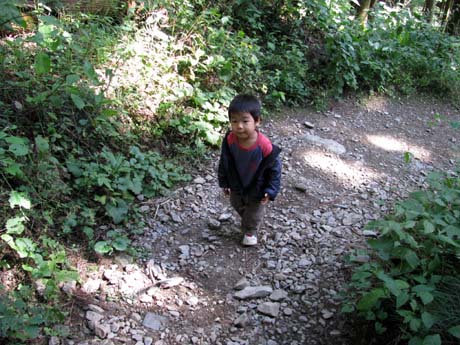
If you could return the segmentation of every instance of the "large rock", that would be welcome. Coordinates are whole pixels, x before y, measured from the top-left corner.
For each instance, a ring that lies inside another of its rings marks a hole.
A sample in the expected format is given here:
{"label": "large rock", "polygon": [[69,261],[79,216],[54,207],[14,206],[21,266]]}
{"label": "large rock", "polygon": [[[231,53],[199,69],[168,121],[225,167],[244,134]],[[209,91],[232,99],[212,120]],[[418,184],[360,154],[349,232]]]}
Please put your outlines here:
{"label": "large rock", "polygon": [[166,324],[167,320],[165,317],[154,313],[149,312],[146,315],[143,322],[143,326],[145,327],[153,330],[158,331],[164,328]]}
{"label": "large rock", "polygon": [[269,286],[257,286],[253,287],[247,287],[242,290],[235,293],[234,297],[241,300],[255,298],[262,298],[270,295],[273,291],[273,289]]}
{"label": "large rock", "polygon": [[346,151],[345,147],[342,145],[333,140],[329,139],[325,139],[315,135],[308,134],[304,136],[301,138],[319,146],[323,147],[329,151],[330,151],[338,155],[344,154]]}
{"label": "large rock", "polygon": [[264,302],[266,303],[259,304],[257,309],[260,313],[273,317],[277,317],[279,313],[280,308],[280,304],[275,302]]}

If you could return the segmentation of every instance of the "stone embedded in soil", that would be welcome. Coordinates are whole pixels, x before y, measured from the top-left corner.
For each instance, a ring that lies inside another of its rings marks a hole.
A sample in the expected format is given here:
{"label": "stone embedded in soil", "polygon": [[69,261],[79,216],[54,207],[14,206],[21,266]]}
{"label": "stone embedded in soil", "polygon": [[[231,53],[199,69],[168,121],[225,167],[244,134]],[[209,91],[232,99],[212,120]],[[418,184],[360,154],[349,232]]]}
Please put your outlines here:
{"label": "stone embedded in soil", "polygon": [[111,329],[109,325],[105,324],[96,324],[94,330],[95,333],[99,338],[104,339],[108,336],[111,331]]}
{"label": "stone embedded in soil", "polygon": [[325,148],[327,150],[338,155],[341,155],[347,152],[344,146],[333,140],[329,139],[325,139],[315,135],[308,134],[302,137],[304,140]]}
{"label": "stone embedded in soil", "polygon": [[280,304],[275,302],[265,302],[260,304],[259,304],[257,308],[258,312],[262,313],[262,314],[277,318],[280,308]]}
{"label": "stone embedded in soil", "polygon": [[304,126],[310,129],[313,129],[315,126],[313,123],[306,121],[304,122]]}
{"label": "stone embedded in soil", "polygon": [[248,315],[245,313],[243,313],[237,317],[233,322],[234,326],[239,327],[243,327],[247,325],[249,321]]}
{"label": "stone embedded in soil", "polygon": [[285,290],[279,289],[275,290],[274,290],[270,296],[269,295],[270,300],[275,301],[275,302],[280,301],[284,299],[288,296],[288,294]]}
{"label": "stone embedded in soil", "polygon": [[94,293],[98,291],[101,285],[101,280],[99,279],[89,279],[83,284],[82,289],[83,291],[89,294],[90,294]]}
{"label": "stone embedded in soil", "polygon": [[241,300],[255,298],[262,298],[270,295],[273,291],[273,289],[269,286],[256,286],[252,287],[247,287],[242,290],[235,293],[234,297]]}
{"label": "stone embedded in soil", "polygon": [[150,312],[148,312],[145,316],[143,322],[143,326],[150,329],[157,331],[161,330],[166,326],[167,320],[164,316]]}
{"label": "stone embedded in soil", "polygon": [[243,290],[245,288],[250,286],[250,284],[246,278],[242,278],[235,284],[234,289],[237,290]]}
{"label": "stone embedded in soil", "polygon": [[221,227],[221,222],[213,218],[210,218],[208,221],[208,228],[212,230],[219,230]]}
{"label": "stone embedded in soil", "polygon": [[221,222],[230,220],[232,218],[232,214],[230,213],[224,213],[219,216],[218,220],[221,221]]}
{"label": "stone embedded in soil", "polygon": [[171,277],[173,278],[168,278],[160,281],[159,283],[161,288],[166,289],[183,284],[184,283],[184,279],[181,277]]}

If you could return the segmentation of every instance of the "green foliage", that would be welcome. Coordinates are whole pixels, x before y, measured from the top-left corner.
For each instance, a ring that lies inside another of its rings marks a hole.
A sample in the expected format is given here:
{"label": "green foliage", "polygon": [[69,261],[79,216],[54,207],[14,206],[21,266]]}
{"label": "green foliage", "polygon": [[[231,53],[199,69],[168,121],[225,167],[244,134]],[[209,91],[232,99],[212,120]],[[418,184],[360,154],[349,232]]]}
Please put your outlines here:
{"label": "green foliage", "polygon": [[27,27],[27,24],[20,12],[19,8],[20,2],[16,0],[5,0],[0,3],[0,30],[4,29],[11,30],[13,29],[12,23],[20,27],[25,28]]}
{"label": "green foliage", "polygon": [[345,88],[350,88],[354,90],[367,89],[391,93],[395,90],[406,93],[429,90],[430,92],[449,93],[454,97],[458,97],[459,84],[458,69],[460,62],[460,56],[457,47],[459,43],[458,38],[445,35],[416,16],[407,8],[391,8],[380,2],[374,10],[372,19],[364,29],[355,21],[342,12],[341,19],[330,25],[335,29],[326,31],[326,46],[329,59],[326,78],[331,86],[335,84],[336,92],[342,93]]}
{"label": "green foliage", "polygon": [[399,326],[401,336],[412,344],[440,344],[441,340],[459,336],[460,319],[457,311],[459,306],[458,289],[458,262],[460,255],[460,178],[451,177],[434,174],[429,178],[430,184],[429,190],[413,192],[409,198],[396,204],[393,213],[384,219],[371,222],[367,225],[368,229],[379,230],[380,236],[376,239],[368,240],[369,253],[374,260],[356,267],[344,301],[343,312],[355,312],[362,317],[373,322],[377,333],[384,333],[390,324],[395,323]]}
{"label": "green foliage", "polygon": [[16,291],[12,293],[7,291],[0,284],[0,339],[4,340],[8,339],[15,340],[16,343],[37,338],[40,334],[43,327],[50,326],[55,323],[59,323],[64,321],[65,314],[57,309],[45,304],[40,304],[35,301],[33,291],[30,287],[22,286]]}
{"label": "green foliage", "polygon": [[[69,18],[58,19],[41,15],[36,33],[23,37],[19,36],[0,45],[0,72],[5,78],[0,89],[0,173],[2,190],[0,211],[4,229],[0,237],[0,266],[19,272],[25,281],[20,285],[9,287],[1,296],[0,308],[7,317],[16,310],[22,312],[8,319],[0,318],[0,337],[21,341],[35,338],[63,317],[56,307],[40,307],[36,302],[37,296],[46,302],[56,302],[60,296],[59,287],[65,281],[78,280],[78,273],[68,265],[68,259],[64,244],[78,245],[82,253],[93,250],[103,253],[133,250],[129,236],[139,229],[136,197],[143,195],[149,197],[164,193],[176,183],[190,178],[174,160],[165,158],[156,150],[146,148],[149,143],[141,139],[140,134],[123,117],[124,111],[117,106],[117,101],[105,97],[112,73],[110,67],[99,69],[96,64],[106,62],[115,33],[110,31],[110,19],[94,17],[88,24]],[[27,289],[27,296],[22,294],[21,286],[26,287],[27,280],[37,282],[35,289]],[[122,225],[125,230],[113,229],[118,225]]]}

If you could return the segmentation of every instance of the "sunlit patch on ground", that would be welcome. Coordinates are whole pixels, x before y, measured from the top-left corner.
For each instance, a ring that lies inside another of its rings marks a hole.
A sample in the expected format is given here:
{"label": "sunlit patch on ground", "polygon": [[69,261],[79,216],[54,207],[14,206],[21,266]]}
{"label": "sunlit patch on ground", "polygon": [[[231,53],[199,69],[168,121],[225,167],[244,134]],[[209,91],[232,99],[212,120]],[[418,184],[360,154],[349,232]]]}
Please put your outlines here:
{"label": "sunlit patch on ground", "polygon": [[400,152],[409,152],[413,156],[418,159],[426,162],[430,160],[431,156],[431,152],[421,147],[416,145],[410,144],[404,141],[390,136],[376,135],[368,135],[367,139],[371,144],[376,146],[387,151]]}
{"label": "sunlit patch on ground", "polygon": [[380,112],[387,111],[388,105],[388,101],[385,97],[377,96],[372,96],[367,99],[363,101],[365,108],[370,111],[378,111]]}
{"label": "sunlit patch on ground", "polygon": [[364,166],[362,162],[348,162],[332,154],[311,150],[309,150],[304,152],[303,156],[305,164],[330,176],[336,178],[346,187],[358,187],[358,186],[382,179],[385,175],[365,166]]}

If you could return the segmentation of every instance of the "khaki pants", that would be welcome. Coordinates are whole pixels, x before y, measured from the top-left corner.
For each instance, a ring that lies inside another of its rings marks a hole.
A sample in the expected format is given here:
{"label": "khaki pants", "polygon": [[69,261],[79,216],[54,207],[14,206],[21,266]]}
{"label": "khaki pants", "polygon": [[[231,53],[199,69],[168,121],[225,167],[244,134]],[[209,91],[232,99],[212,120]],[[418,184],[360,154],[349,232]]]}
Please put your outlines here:
{"label": "khaki pants", "polygon": [[260,201],[251,200],[247,196],[243,196],[232,192],[230,195],[230,200],[231,204],[240,216],[241,218],[241,227],[242,231],[246,234],[251,234],[256,235],[259,228],[262,222],[263,216],[264,216],[265,206],[260,203]]}

